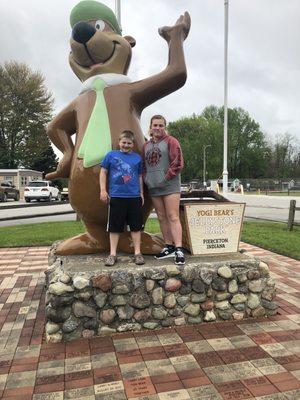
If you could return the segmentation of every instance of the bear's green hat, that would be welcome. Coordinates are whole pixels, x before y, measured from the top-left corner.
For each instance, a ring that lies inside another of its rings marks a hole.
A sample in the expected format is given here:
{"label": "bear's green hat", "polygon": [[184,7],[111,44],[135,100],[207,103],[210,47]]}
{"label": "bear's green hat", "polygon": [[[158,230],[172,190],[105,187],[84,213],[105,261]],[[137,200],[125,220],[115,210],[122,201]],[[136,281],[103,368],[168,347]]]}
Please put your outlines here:
{"label": "bear's green hat", "polygon": [[99,2],[92,0],[83,0],[76,5],[72,10],[70,16],[70,23],[72,28],[77,22],[81,21],[94,20],[101,19],[108,22],[115,30],[115,31],[121,35],[121,30],[117,20],[113,12],[110,8],[103,4]]}

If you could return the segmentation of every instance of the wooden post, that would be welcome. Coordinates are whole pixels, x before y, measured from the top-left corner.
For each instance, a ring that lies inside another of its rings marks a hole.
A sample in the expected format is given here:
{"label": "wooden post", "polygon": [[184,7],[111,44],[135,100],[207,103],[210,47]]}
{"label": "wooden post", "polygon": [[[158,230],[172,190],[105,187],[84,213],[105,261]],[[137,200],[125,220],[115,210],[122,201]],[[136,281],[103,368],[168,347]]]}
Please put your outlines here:
{"label": "wooden post", "polygon": [[288,222],[288,230],[291,231],[293,230],[294,219],[295,217],[296,204],[296,200],[291,200],[290,203],[289,213]]}

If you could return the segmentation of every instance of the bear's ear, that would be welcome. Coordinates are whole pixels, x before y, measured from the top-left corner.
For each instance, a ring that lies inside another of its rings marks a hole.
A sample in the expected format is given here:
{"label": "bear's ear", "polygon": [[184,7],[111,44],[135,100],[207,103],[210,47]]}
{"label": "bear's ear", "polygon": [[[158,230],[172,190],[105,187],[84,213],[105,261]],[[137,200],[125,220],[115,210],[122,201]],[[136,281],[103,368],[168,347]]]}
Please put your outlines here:
{"label": "bear's ear", "polygon": [[133,47],[137,44],[136,43],[135,39],[131,36],[124,36],[124,40],[125,38],[129,43],[131,47]]}

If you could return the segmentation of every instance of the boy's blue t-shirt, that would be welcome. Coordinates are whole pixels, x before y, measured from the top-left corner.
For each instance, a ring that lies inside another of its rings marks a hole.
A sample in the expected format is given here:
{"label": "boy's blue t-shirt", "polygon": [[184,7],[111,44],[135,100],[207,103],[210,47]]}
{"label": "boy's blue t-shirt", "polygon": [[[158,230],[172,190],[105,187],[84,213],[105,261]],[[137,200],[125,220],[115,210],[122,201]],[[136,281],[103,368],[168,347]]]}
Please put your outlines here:
{"label": "boy's blue t-shirt", "polygon": [[109,196],[112,197],[129,198],[140,197],[140,190],[139,177],[142,173],[142,160],[140,155],[134,152],[126,153],[122,152],[119,150],[113,150],[106,154],[101,164],[102,167],[108,170],[109,190]]}

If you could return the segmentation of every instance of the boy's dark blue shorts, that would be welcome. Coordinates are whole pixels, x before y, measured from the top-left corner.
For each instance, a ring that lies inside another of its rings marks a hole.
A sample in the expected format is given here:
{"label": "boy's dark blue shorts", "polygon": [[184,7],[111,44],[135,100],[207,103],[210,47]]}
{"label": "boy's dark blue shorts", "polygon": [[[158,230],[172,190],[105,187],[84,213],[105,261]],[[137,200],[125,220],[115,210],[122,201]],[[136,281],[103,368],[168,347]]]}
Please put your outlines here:
{"label": "boy's dark blue shorts", "polygon": [[122,233],[126,225],[129,225],[131,231],[135,232],[143,229],[142,202],[141,197],[133,198],[110,198],[109,206],[109,210],[107,231],[114,233]]}

